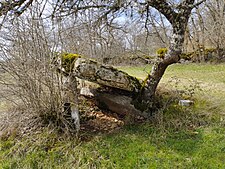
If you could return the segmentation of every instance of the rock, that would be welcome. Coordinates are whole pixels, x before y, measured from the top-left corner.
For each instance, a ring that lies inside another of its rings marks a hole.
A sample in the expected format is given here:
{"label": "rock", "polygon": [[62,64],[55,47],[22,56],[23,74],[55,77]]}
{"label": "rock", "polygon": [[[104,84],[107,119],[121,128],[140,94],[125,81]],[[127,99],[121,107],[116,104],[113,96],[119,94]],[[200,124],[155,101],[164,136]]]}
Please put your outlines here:
{"label": "rock", "polygon": [[74,75],[79,78],[102,85],[120,89],[127,91],[133,92],[137,92],[141,89],[141,85],[138,79],[132,76],[131,76],[124,72],[112,67],[103,65],[95,61],[89,59],[79,58],[75,61],[74,68]]}
{"label": "rock", "polygon": [[94,95],[91,91],[91,89],[87,87],[83,87],[82,89],[81,87],[80,94],[88,97],[93,97]]}
{"label": "rock", "polygon": [[[95,90],[91,91],[89,88],[85,87],[80,90],[80,94],[85,96],[92,97],[97,103],[99,107],[103,107],[117,114],[127,118],[127,119],[131,118],[131,119],[135,118],[139,116],[146,117],[146,118],[150,115],[147,115],[136,108],[134,106],[132,103],[133,99],[136,95],[142,89],[142,85],[140,81],[136,78],[124,72],[110,66],[103,65],[97,62],[90,59],[84,58],[77,58],[75,61],[73,71],[69,73],[62,70],[58,67],[56,71],[60,73],[62,72],[64,76],[70,77],[74,77],[98,84],[102,87],[100,90]],[[69,99],[69,103],[74,101],[76,99]],[[77,88],[76,83],[75,82],[73,88]],[[69,80],[72,81],[77,81],[75,80]],[[68,98],[70,98],[68,93]]]}
{"label": "rock", "polygon": [[180,59],[179,63],[180,62],[182,64],[186,62],[186,60],[184,59]]}
{"label": "rock", "polygon": [[140,117],[140,116],[145,117],[147,118],[148,116],[149,115],[145,114],[139,110],[137,110],[131,102],[132,102],[132,98],[128,96],[114,94],[110,93],[111,94],[105,93],[98,93],[95,98],[96,98],[98,106],[109,110],[116,113],[117,114],[125,117],[125,116],[133,118]]}
{"label": "rock", "polygon": [[179,105],[184,106],[190,106],[194,104],[194,102],[190,100],[179,100]]}

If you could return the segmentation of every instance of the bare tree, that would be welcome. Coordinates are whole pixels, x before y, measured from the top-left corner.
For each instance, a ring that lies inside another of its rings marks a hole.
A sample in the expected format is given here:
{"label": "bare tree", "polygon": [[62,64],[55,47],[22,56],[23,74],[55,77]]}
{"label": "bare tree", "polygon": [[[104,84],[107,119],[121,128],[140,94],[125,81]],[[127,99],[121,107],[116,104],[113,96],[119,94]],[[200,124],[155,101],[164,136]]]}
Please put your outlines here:
{"label": "bare tree", "polygon": [[206,10],[205,14],[206,16],[205,21],[205,37],[211,41],[207,44],[216,48],[218,53],[218,56],[221,56],[221,49],[224,49],[225,47],[224,43],[225,37],[225,2],[223,1],[216,0],[212,0],[205,4],[207,12]]}
{"label": "bare tree", "polygon": [[224,43],[223,43],[225,35],[224,36],[225,29],[224,25],[225,15],[224,10],[225,12],[225,3],[224,1],[214,0],[208,0],[207,3],[204,3],[201,8],[196,8],[191,17],[191,21],[189,25],[189,43],[192,43],[192,47],[194,51],[198,51],[199,59],[198,57],[199,62],[200,60],[205,61],[206,58],[204,50],[207,49],[214,51],[214,55],[215,59],[221,59],[223,55]]}

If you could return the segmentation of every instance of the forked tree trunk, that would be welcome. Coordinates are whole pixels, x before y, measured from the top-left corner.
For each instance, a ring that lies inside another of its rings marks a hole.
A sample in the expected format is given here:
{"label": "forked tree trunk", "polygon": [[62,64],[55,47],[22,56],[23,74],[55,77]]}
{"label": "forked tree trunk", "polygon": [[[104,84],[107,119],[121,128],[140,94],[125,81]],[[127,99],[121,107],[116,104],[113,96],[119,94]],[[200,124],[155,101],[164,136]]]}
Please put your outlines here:
{"label": "forked tree trunk", "polygon": [[159,1],[153,1],[149,0],[149,5],[153,6],[165,16],[171,24],[173,28],[173,33],[168,53],[164,59],[165,60],[160,60],[155,63],[152,68],[151,72],[146,79],[145,82],[144,86],[140,92],[134,103],[136,107],[144,112],[149,113],[151,113],[152,110],[151,110],[154,106],[154,97],[156,89],[167,67],[172,64],[178,62],[180,58],[179,55],[181,54],[184,41],[185,33],[188,22],[191,12],[194,7],[194,0],[188,0],[184,1],[180,4],[178,8],[178,13],[173,10],[170,5],[166,3],[160,4],[163,2]]}
{"label": "forked tree trunk", "polygon": [[184,40],[184,35],[186,27],[185,25],[178,30],[174,30],[173,39],[170,46],[169,51],[164,60],[157,60],[154,64],[150,73],[144,82],[143,87],[137,99],[136,100],[136,107],[141,110],[150,113],[152,108],[154,107],[154,97],[156,90],[157,87],[161,79],[164,74],[167,67],[172,64],[178,62],[180,58],[179,55],[180,55],[182,51],[182,47]]}

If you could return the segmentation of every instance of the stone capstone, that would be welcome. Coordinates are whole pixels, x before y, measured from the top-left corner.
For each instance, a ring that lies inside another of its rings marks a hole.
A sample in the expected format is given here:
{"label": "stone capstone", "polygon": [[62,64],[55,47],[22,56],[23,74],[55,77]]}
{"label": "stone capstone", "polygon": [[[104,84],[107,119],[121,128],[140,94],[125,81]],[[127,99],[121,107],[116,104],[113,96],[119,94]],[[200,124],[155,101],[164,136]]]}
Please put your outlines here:
{"label": "stone capstone", "polygon": [[102,65],[95,61],[89,59],[79,58],[75,61],[74,68],[74,75],[81,79],[82,79],[96,83],[100,84],[101,85],[107,86],[124,90],[132,92],[137,92],[141,89],[141,85],[138,79],[129,75],[126,73],[110,66],[106,66]]}

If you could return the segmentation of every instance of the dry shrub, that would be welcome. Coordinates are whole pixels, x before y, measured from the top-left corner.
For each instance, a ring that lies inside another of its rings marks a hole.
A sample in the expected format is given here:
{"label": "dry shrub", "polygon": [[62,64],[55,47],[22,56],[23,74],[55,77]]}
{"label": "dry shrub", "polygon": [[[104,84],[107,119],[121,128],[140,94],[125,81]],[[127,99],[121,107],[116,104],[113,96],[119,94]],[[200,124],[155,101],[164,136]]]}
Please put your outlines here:
{"label": "dry shrub", "polygon": [[41,20],[29,20],[22,21],[23,18],[16,20],[13,29],[7,37],[7,45],[1,47],[2,52],[0,56],[2,61],[0,63],[2,70],[0,81],[3,89],[1,93],[2,97],[9,100],[16,105],[23,108],[28,114],[32,114],[37,117],[42,119],[45,124],[52,124],[61,130],[68,132],[74,131],[74,126],[71,122],[70,115],[66,114],[67,113],[63,108],[65,98],[63,94],[63,79],[62,75],[56,73],[51,66],[51,59],[54,52],[52,48],[54,44],[51,40],[51,33],[46,30],[44,25]]}

